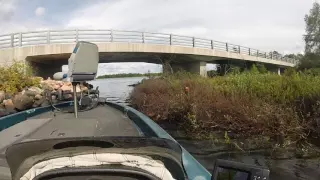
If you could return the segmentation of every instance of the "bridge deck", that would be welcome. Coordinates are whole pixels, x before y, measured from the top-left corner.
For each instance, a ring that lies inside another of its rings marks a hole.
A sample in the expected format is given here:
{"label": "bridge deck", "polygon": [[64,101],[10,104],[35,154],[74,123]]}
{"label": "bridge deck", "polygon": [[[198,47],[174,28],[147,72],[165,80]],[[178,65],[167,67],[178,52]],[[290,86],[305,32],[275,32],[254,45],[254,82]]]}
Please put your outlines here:
{"label": "bridge deck", "polygon": [[106,105],[104,106],[100,106],[89,111],[79,112],[79,118],[76,120],[73,113],[49,112],[35,116],[23,122],[22,122],[0,132],[0,179],[10,179],[10,171],[5,159],[5,149],[9,146],[14,143],[38,139],[72,137],[91,136],[140,136],[140,135],[133,122],[129,119],[121,112]]}

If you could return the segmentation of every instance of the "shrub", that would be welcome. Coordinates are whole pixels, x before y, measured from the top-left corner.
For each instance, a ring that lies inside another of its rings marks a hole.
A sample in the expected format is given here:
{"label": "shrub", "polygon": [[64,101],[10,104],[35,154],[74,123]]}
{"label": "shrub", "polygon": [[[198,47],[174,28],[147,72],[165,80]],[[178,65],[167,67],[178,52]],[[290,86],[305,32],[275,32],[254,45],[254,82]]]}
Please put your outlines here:
{"label": "shrub", "polygon": [[26,87],[34,86],[38,86],[40,83],[40,79],[32,76],[33,75],[33,71],[31,67],[31,66],[22,62],[14,62],[12,65],[4,67],[0,67],[0,91],[4,91],[9,94],[13,94],[23,90]]}
{"label": "shrub", "polygon": [[310,130],[312,131],[312,114],[320,114],[315,112],[312,112],[319,100],[320,94],[320,78],[303,73],[289,73],[285,76],[280,76],[276,74],[260,74],[256,67],[250,72],[246,72],[241,74],[224,76],[225,77],[203,78],[186,74],[179,74],[171,76],[167,76],[161,79],[147,80],[135,87],[131,95],[132,105],[156,121],[167,121],[172,124],[176,124],[186,131],[188,135],[192,137],[200,136],[209,137],[210,132],[223,132],[227,131],[237,137],[251,137],[255,135],[261,135],[273,138],[281,137],[296,142],[305,138]]}

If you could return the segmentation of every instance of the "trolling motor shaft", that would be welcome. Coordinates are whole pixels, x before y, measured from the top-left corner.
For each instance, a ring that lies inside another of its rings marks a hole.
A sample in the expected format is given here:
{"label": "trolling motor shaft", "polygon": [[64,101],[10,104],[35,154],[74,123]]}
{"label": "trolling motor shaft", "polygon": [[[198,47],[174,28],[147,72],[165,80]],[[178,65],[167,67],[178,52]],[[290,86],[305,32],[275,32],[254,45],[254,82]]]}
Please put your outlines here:
{"label": "trolling motor shaft", "polygon": [[74,112],[75,118],[78,118],[78,101],[77,96],[76,87],[78,83],[76,82],[72,82],[73,90],[74,104]]}

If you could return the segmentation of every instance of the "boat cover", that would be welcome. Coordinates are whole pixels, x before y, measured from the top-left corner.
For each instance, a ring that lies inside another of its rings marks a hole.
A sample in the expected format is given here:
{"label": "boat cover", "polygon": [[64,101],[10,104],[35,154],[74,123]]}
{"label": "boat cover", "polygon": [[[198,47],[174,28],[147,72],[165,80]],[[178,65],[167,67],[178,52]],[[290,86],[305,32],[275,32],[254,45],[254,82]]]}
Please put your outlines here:
{"label": "boat cover", "polygon": [[38,175],[47,171],[56,169],[60,168],[71,167],[83,167],[104,165],[117,164],[141,169],[151,173],[161,179],[165,180],[169,180],[174,179],[171,174],[161,161],[155,160],[148,156],[141,156],[129,154],[109,153],[98,153],[94,150],[92,153],[88,154],[71,156],[67,157],[61,157],[40,162],[32,166],[19,180],[31,180]]}

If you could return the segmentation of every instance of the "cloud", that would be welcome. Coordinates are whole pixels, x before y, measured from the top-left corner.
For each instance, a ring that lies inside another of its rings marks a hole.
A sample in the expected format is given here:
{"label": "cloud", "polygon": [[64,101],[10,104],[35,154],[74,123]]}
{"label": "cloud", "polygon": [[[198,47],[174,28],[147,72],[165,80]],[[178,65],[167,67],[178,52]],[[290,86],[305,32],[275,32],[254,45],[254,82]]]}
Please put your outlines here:
{"label": "cloud", "polygon": [[4,21],[9,21],[12,17],[14,15],[15,5],[15,1],[13,0],[0,0],[0,23],[2,23]]}
{"label": "cloud", "polygon": [[[147,31],[168,33],[205,38],[237,44],[266,51],[276,50],[282,53],[297,53],[303,51],[304,47],[304,43],[302,37],[304,33],[304,15],[308,13],[314,0],[271,0],[267,1],[247,0],[225,0],[221,1],[211,0],[134,0],[116,0],[79,2],[75,0],[71,0],[67,3],[62,0],[48,1],[34,0],[32,3],[27,0],[0,0],[0,33],[8,33],[21,31],[72,28],[99,29],[114,29]],[[144,69],[151,69],[159,70],[159,66],[155,66],[148,64],[121,64],[117,65],[111,64],[100,66],[99,72],[103,73],[140,71],[140,66]],[[46,11],[50,11],[50,16],[44,16]],[[215,67],[211,65],[208,65],[209,70]],[[43,18],[34,18],[35,15]]]}
{"label": "cloud", "polygon": [[108,28],[130,30],[140,30],[170,33],[208,38],[222,41],[226,41],[267,51],[275,49],[281,52],[299,52],[303,49],[303,45],[296,46],[296,44],[302,44],[302,36],[304,32],[304,16],[311,7],[313,0],[280,0],[259,1],[253,0],[245,0],[241,1],[235,0],[214,1],[210,0],[201,0],[197,1],[191,0],[177,0],[173,1],[167,0],[138,0],[134,1],[126,0],[121,0],[117,1],[109,1],[101,2],[74,11],[65,27],[94,28]]}
{"label": "cloud", "polygon": [[45,14],[46,10],[44,7],[37,7],[34,13],[35,13],[36,16],[43,16]]}

